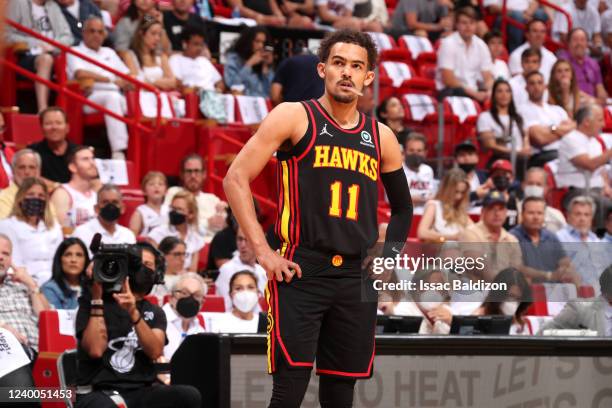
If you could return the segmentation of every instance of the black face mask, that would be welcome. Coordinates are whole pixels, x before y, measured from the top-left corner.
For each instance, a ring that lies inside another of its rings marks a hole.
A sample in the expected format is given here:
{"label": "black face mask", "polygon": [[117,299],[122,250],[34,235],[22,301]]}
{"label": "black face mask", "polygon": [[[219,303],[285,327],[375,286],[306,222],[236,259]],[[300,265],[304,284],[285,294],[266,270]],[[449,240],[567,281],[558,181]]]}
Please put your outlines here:
{"label": "black face mask", "polygon": [[46,201],[42,199],[36,198],[26,198],[22,201],[20,206],[25,216],[32,216],[43,217],[45,211]]}
{"label": "black face mask", "polygon": [[418,168],[425,160],[425,158],[420,155],[414,154],[409,154],[405,156],[405,161],[406,165],[410,168]]}
{"label": "black face mask", "polygon": [[458,167],[462,170],[467,174],[468,174],[474,170],[476,166],[476,164],[470,163],[466,163],[462,164],[458,164]]}
{"label": "black face mask", "polygon": [[151,269],[143,265],[130,279],[130,287],[133,292],[142,295],[146,295],[150,293],[153,287],[155,280],[154,271]]}
{"label": "black face mask", "polygon": [[200,303],[191,296],[179,299],[176,304],[176,310],[182,317],[187,318],[192,318],[197,315],[201,307]]}
{"label": "black face mask", "polygon": [[99,212],[100,217],[104,220],[108,222],[113,222],[119,219],[120,215],[121,215],[121,211],[119,207],[113,204],[107,204],[107,205],[101,208]]}
{"label": "black face mask", "polygon": [[183,224],[186,222],[186,217],[184,214],[180,213],[175,210],[171,210],[169,213],[169,221],[171,225],[175,226]]}
{"label": "black face mask", "polygon": [[496,189],[500,191],[506,191],[510,185],[510,181],[508,177],[504,176],[497,176],[493,177],[493,183]]}

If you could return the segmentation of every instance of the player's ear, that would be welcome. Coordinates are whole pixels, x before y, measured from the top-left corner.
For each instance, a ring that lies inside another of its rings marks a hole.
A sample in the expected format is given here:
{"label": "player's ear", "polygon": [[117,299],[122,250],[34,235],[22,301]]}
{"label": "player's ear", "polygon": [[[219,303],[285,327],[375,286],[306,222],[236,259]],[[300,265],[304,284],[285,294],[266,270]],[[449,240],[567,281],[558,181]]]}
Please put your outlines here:
{"label": "player's ear", "polygon": [[325,77],[325,64],[321,62],[317,64],[317,71],[320,78],[324,79]]}
{"label": "player's ear", "polygon": [[373,82],[375,77],[375,75],[374,71],[367,71],[366,76],[364,82],[364,87],[370,86]]}

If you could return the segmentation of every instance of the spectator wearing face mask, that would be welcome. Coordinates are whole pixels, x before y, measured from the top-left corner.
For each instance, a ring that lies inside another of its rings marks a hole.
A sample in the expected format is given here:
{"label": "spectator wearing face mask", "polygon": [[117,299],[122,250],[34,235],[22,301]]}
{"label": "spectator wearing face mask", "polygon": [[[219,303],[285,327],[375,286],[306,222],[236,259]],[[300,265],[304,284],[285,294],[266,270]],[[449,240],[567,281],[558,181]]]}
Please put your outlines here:
{"label": "spectator wearing face mask", "polygon": [[479,161],[478,151],[475,145],[470,140],[465,140],[455,146],[454,151],[455,165],[465,172],[469,186],[470,196],[469,194],[470,207],[476,207],[484,196],[489,192],[492,187],[492,182],[488,178],[487,171],[476,168]]}
{"label": "spectator wearing face mask", "polygon": [[163,308],[168,323],[166,331],[168,342],[164,348],[164,356],[169,361],[186,336],[204,332],[204,320],[198,314],[204,301],[204,297],[207,291],[207,287],[202,277],[195,273],[190,272],[182,275],[174,285],[171,291],[172,295],[168,303],[165,304]]}
{"label": "spectator wearing face mask", "polygon": [[[523,197],[536,197],[543,198],[547,197],[549,189],[547,181],[548,176],[545,170],[540,167],[531,167],[526,173],[525,177],[522,184]],[[566,224],[565,216],[563,214],[560,210],[550,205],[547,205],[545,210],[544,219],[544,228],[554,233],[562,229]],[[519,220],[521,217],[521,202],[519,202]]]}
{"label": "spectator wearing face mask", "polygon": [[229,283],[231,302],[232,306],[230,311],[213,320],[212,326],[209,331],[217,333],[257,333],[259,321],[259,315],[257,311],[259,297],[258,284],[258,279],[252,271],[244,270],[233,275]]}
{"label": "spectator wearing face mask", "polygon": [[437,186],[437,182],[434,178],[433,169],[428,165],[424,163],[427,156],[427,147],[425,135],[413,131],[407,138],[404,147],[404,159],[403,168],[407,178],[412,198],[414,209],[414,214],[423,214],[424,208],[424,204],[434,196]]}
{"label": "spectator wearing face mask", "polygon": [[52,217],[49,202],[49,195],[46,185],[40,178],[26,178],[20,186],[9,218],[0,221],[0,232],[8,236],[13,245],[12,259],[14,266],[26,268],[28,272],[40,287],[52,277],[52,265],[55,252],[63,239],[61,228],[58,222]]}
{"label": "spectator wearing face mask", "polygon": [[500,315],[513,316],[512,324],[510,330],[510,335],[532,335],[534,334],[524,318],[528,309],[532,302],[532,294],[529,284],[521,272],[514,268],[506,268],[497,275],[493,282],[506,285],[507,290],[496,290],[489,293],[479,309],[474,312],[474,315]]}
{"label": "spectator wearing face mask", "polygon": [[503,225],[504,229],[509,230],[518,224],[518,199],[517,194],[518,186],[515,182],[511,163],[508,160],[500,159],[494,162],[491,167],[490,177],[492,181],[495,190],[500,192],[504,197],[506,201],[507,217]]}

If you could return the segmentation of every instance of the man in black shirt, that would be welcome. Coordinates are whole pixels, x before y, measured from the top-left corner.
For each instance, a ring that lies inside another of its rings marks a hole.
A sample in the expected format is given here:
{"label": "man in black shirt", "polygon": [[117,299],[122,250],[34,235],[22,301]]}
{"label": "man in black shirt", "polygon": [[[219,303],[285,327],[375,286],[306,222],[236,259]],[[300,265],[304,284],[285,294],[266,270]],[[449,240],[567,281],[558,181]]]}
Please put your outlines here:
{"label": "man in black shirt", "polygon": [[295,102],[319,98],[323,94],[324,88],[323,80],[318,76],[317,67],[319,60],[317,56],[306,53],[287,58],[280,63],[276,71],[270,91],[270,97],[274,106],[283,102]]}
{"label": "man in black shirt", "polygon": [[43,134],[44,140],[27,146],[41,155],[42,163],[41,176],[49,181],[57,183],[67,183],[70,179],[70,174],[66,160],[67,156],[76,145],[67,140],[67,136],[69,132],[69,127],[66,114],[62,108],[56,107],[49,107],[39,113],[39,119]]}
{"label": "man in black shirt", "polygon": [[153,362],[163,355],[163,349],[167,341],[165,333],[167,323],[165,315],[161,308],[148,302],[144,297],[159,280],[157,276],[164,273],[156,268],[163,263],[162,256],[148,244],[138,244],[141,254],[141,265],[130,265],[134,270],[124,282],[120,293],[107,293],[99,282],[93,282],[90,290],[86,290],[80,299],[76,322],[78,365],[77,385],[89,393],[77,395],[77,408],[116,408],[117,402],[125,402],[129,408],[145,407],[150,408],[199,408],[201,404],[200,392],[193,387],[184,385],[165,385],[156,382],[157,373]]}
{"label": "man in black shirt", "polygon": [[181,33],[187,25],[191,25],[206,29],[206,23],[201,17],[191,12],[194,4],[194,0],[172,0],[173,10],[165,11],[163,15],[164,28],[172,47],[172,51],[182,51],[182,44]]}

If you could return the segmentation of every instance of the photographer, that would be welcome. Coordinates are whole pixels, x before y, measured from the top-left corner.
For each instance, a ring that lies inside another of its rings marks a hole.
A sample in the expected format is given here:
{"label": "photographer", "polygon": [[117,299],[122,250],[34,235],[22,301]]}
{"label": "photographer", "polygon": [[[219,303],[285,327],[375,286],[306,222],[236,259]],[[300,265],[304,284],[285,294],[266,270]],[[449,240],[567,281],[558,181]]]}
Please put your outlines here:
{"label": "photographer", "polygon": [[[77,407],[114,408],[121,403],[130,408],[200,407],[200,394],[194,387],[182,385],[163,385],[156,382],[157,373],[153,362],[162,356],[166,338],[165,332],[167,322],[163,310],[144,299],[155,283],[163,281],[163,259],[153,247],[147,244],[127,245],[127,278],[120,277],[118,282],[100,283],[102,274],[112,275],[104,268],[113,269],[120,261],[116,253],[107,254],[105,249],[98,251],[93,263],[93,281],[90,287],[79,300],[79,308],[76,321],[76,330],[78,342],[78,387],[89,393],[77,395]],[[116,292],[121,281],[121,291]]]}

